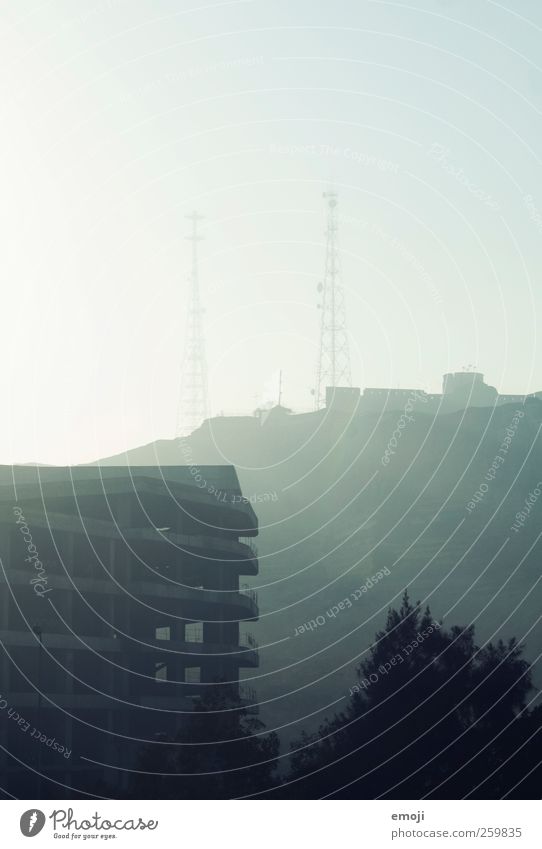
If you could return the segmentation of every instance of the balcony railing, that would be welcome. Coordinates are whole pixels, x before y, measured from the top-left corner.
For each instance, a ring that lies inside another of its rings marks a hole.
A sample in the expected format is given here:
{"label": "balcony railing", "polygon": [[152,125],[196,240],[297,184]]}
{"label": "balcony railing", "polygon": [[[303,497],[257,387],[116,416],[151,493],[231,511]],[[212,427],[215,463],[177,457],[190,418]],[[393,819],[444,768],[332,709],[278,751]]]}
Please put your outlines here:
{"label": "balcony railing", "polygon": [[251,551],[255,558],[258,558],[258,548],[250,537],[239,537],[239,542],[244,545],[248,547]]}
{"label": "balcony railing", "polygon": [[258,594],[256,590],[250,588],[248,584],[242,584],[239,590],[240,594],[245,596],[251,599],[255,605],[258,605]]}
{"label": "balcony railing", "polygon": [[242,701],[252,704],[257,704],[257,696],[256,691],[254,688],[244,684],[240,684],[239,689],[239,696]]}
{"label": "balcony railing", "polygon": [[245,633],[240,635],[239,645],[244,648],[248,648],[257,651],[259,646],[257,641],[254,636],[250,633]]}
{"label": "balcony railing", "polygon": [[[194,643],[203,644],[203,627],[201,624],[198,628],[186,628],[184,637],[184,641],[188,643]],[[257,641],[252,633],[247,632],[240,635],[239,640],[239,647],[257,651],[259,646]]]}

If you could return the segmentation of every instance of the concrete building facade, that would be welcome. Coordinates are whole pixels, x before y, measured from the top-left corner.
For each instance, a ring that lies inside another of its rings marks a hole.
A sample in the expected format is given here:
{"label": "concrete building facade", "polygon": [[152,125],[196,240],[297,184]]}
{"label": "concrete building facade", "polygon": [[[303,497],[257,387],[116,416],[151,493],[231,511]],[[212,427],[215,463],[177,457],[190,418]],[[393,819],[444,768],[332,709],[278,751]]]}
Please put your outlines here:
{"label": "concrete building facade", "polygon": [[130,767],[143,743],[164,736],[172,737],[210,685],[218,683],[224,692],[249,704],[256,700],[253,690],[240,690],[240,670],[258,667],[258,647],[243,624],[258,619],[257,594],[240,583],[241,576],[258,574],[257,552],[253,540],[258,531],[254,510],[242,496],[234,468],[228,467],[168,467],[81,467],[73,468],[3,467],[0,471],[0,666],[0,765],[5,790],[21,798],[73,797],[76,790],[94,789],[101,779],[122,785],[126,778],[115,766]]}

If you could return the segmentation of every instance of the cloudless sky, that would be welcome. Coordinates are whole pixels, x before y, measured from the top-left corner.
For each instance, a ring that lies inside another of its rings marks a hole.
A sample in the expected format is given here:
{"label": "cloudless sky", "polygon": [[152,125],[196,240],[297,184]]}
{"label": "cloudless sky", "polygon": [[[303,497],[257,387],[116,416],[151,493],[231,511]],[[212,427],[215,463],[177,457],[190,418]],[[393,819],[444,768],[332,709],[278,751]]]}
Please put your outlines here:
{"label": "cloudless sky", "polygon": [[284,402],[298,411],[312,408],[319,326],[317,285],[323,274],[325,217],[322,193],[332,183],[339,193],[341,258],[355,385],[419,387],[438,392],[442,373],[473,363],[501,393],[542,390],[538,327],[541,312],[542,214],[542,7],[533,0],[418,0],[414,2],[266,0],[209,3],[196,0],[19,1],[0,5],[1,126],[0,137],[2,265],[1,462],[78,463],[175,434],[191,258],[186,215],[195,207],[205,216],[200,254],[212,412],[250,413],[265,395],[277,369],[283,369]]}

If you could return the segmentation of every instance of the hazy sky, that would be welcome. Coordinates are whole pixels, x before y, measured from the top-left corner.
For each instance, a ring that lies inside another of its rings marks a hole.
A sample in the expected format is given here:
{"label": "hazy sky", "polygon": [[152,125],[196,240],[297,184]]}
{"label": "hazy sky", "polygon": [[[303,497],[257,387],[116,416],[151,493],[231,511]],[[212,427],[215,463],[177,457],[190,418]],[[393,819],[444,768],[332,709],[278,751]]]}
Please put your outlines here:
{"label": "hazy sky", "polygon": [[537,330],[541,313],[542,215],[542,8],[536,0],[372,2],[361,0],[262,0],[216,3],[187,0],[21,1],[1,4],[2,127],[0,137],[2,252],[2,381],[1,462],[79,463],[175,433],[190,261],[185,215],[195,208],[206,216],[201,265],[212,412],[251,412],[276,369],[283,369],[284,402],[299,410],[311,408],[318,337],[317,283],[322,277],[324,253],[323,191],[332,181],[340,195],[340,233],[354,381],[362,386],[418,386],[438,391],[442,373],[474,363],[501,392],[542,390],[542,377]]}

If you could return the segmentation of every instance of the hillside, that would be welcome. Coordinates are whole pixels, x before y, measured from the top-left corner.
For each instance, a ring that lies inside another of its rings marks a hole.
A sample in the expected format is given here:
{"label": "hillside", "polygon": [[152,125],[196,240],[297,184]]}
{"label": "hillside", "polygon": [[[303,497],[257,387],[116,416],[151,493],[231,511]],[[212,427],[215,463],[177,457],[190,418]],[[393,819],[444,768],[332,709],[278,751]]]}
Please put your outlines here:
{"label": "hillside", "polygon": [[[99,462],[103,464],[235,464],[244,494],[251,500],[260,522],[260,575],[251,582],[259,591],[260,621],[253,628],[260,645],[260,668],[252,678],[262,703],[262,717],[273,727],[294,723],[315,725],[320,713],[339,708],[354,679],[353,666],[383,623],[386,610],[408,585],[412,597],[429,602],[434,616],[450,625],[475,622],[478,640],[515,635],[526,643],[528,657],[533,661],[542,650],[542,631],[539,620],[540,543],[542,504],[534,502],[514,530],[516,515],[542,478],[542,403],[534,401],[522,407],[474,408],[445,415],[428,415],[418,410],[398,433],[399,413],[344,415],[319,413],[295,416],[275,407],[264,421],[249,417],[211,419],[186,439],[156,442]],[[299,732],[298,724],[283,730],[286,737]],[[372,586],[360,592],[361,585],[377,574]]]}

